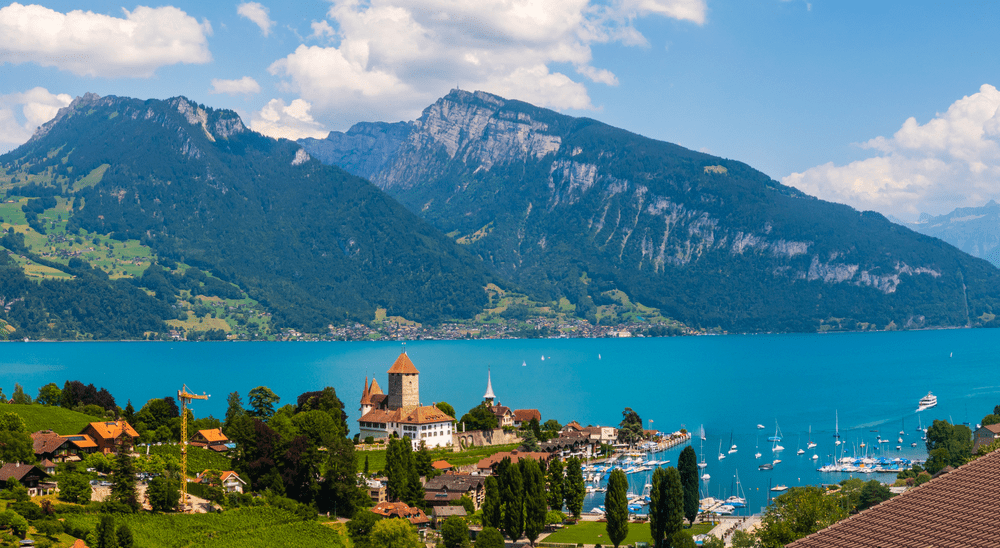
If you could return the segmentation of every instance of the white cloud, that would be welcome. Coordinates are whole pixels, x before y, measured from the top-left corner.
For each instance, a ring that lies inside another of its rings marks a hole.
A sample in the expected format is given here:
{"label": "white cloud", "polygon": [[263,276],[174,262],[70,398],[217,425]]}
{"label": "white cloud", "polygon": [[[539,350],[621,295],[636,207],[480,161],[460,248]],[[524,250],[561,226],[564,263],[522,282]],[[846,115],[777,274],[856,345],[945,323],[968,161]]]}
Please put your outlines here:
{"label": "white cloud", "polygon": [[312,105],[304,100],[298,98],[287,105],[280,99],[272,99],[261,111],[253,115],[251,123],[251,129],[274,138],[284,138],[292,140],[309,137],[318,138],[325,138],[328,133],[313,118],[310,113]]}
{"label": "white cloud", "polygon": [[31,137],[37,127],[51,120],[57,113],[59,108],[69,105],[72,99],[69,94],[53,94],[41,87],[37,87],[24,92],[0,95],[0,153],[11,150],[24,143]]}
{"label": "white cloud", "polygon": [[209,22],[201,23],[175,7],[152,8],[140,6],[131,11],[123,10],[124,18],[76,10],[64,14],[42,6],[13,4],[0,9],[0,62],[18,64],[27,62],[56,67],[80,76],[115,77],[151,77],[158,67],[182,63],[208,63],[211,59],[206,36],[212,34]]}
{"label": "white cloud", "polygon": [[614,0],[609,4],[594,4],[589,0],[484,0],[477,2],[457,2],[453,0],[334,0],[325,21],[313,23],[313,38],[333,40],[333,47],[303,46],[269,66],[270,73],[283,78],[282,91],[297,94],[314,105],[314,116],[326,125],[342,127],[354,121],[413,119],[420,110],[454,87],[491,92],[556,109],[594,109],[585,85],[569,75],[605,85],[618,85],[617,77],[609,70],[593,66],[592,45],[613,42],[629,45],[646,45],[646,40],[632,24],[638,17],[661,16],[703,24],[706,11],[704,0]]}
{"label": "white cloud", "polygon": [[252,78],[247,75],[242,78],[237,80],[211,79],[212,88],[208,93],[215,94],[227,94],[232,95],[251,94],[255,94],[261,91],[260,85]]}
{"label": "white cloud", "polygon": [[270,19],[268,8],[257,2],[247,2],[240,4],[237,8],[237,13],[241,16],[256,24],[261,30],[262,34],[266,37],[270,34],[270,30],[276,24]]}
{"label": "white cloud", "polygon": [[829,163],[784,177],[783,182],[824,199],[845,203],[859,209],[872,209],[902,218],[913,218],[923,212],[935,214],[946,213],[957,207],[981,205],[988,200],[1000,197],[1000,91],[985,83],[977,93],[962,98],[922,126],[911,116],[891,138],[880,136],[858,145],[879,155],[840,166]]}

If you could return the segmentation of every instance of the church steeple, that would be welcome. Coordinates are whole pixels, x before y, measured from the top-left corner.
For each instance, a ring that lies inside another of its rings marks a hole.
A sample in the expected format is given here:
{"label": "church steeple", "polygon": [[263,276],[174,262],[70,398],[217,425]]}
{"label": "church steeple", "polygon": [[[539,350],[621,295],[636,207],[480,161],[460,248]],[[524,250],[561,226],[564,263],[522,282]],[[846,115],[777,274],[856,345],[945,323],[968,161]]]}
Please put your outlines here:
{"label": "church steeple", "polygon": [[484,399],[491,407],[494,403],[495,395],[492,388],[491,379],[491,373],[489,368],[488,370],[488,380],[486,392],[484,395]]}

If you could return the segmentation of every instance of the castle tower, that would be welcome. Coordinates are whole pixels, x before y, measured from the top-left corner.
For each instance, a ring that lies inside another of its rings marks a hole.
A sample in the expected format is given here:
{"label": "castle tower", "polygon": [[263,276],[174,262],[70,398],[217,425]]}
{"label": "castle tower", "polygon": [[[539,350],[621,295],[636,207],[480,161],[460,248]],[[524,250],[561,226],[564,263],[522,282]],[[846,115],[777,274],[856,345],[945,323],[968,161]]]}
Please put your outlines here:
{"label": "castle tower", "polygon": [[368,381],[368,377],[366,376],[363,390],[360,401],[360,411],[362,415],[363,415],[369,411],[371,407],[369,403],[370,399],[369,386]]}
{"label": "castle tower", "polygon": [[487,404],[492,407],[494,405],[495,395],[492,388],[491,379],[491,374],[488,368],[488,382],[486,392],[484,395],[484,399]]}
{"label": "castle tower", "polygon": [[408,357],[404,350],[388,371],[388,409],[393,410],[407,407],[419,407],[419,372]]}

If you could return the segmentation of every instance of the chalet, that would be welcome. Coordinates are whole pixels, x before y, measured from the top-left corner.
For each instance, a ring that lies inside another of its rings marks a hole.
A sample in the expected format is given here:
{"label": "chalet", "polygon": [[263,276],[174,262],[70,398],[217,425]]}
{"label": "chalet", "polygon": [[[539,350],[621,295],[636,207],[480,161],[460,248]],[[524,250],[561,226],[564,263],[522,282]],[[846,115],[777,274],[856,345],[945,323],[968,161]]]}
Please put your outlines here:
{"label": "chalet", "polygon": [[972,453],[975,454],[981,446],[989,445],[995,440],[1000,438],[1000,424],[996,424],[994,425],[986,425],[976,429],[973,435],[973,441],[974,443]]}
{"label": "chalet", "polygon": [[42,430],[31,434],[33,442],[33,450],[35,455],[39,460],[46,459],[59,462],[63,462],[70,457],[70,443],[68,439],[50,430]]}
{"label": "chalet", "polygon": [[445,474],[433,478],[424,485],[425,501],[429,506],[445,506],[457,501],[465,494],[472,500],[474,508],[478,511],[485,499],[485,477],[481,476],[458,474]]}
{"label": "chalet", "polygon": [[430,521],[423,511],[419,508],[411,507],[402,502],[382,502],[371,508],[371,511],[385,518],[400,518],[407,519],[411,524],[415,525],[419,528],[426,528]]}
{"label": "chalet", "polygon": [[14,478],[23,486],[27,488],[31,496],[37,496],[42,494],[38,484],[50,476],[46,472],[36,466],[27,464],[15,463],[5,463],[0,468],[0,482],[6,482],[9,478]]}
{"label": "chalet", "polygon": [[221,429],[198,430],[191,438],[190,443],[191,446],[207,448],[219,452],[223,452],[228,451],[229,447],[228,445],[230,441],[221,430]]}
{"label": "chalet", "polygon": [[490,407],[491,411],[497,419],[499,428],[510,427],[514,427],[514,413],[509,407],[497,404]]}
{"label": "chalet", "polygon": [[442,472],[454,471],[454,466],[449,463],[445,460],[440,460],[432,462],[431,466],[436,470]]}
{"label": "chalet", "polygon": [[552,455],[546,452],[530,452],[513,451],[509,452],[500,452],[480,460],[477,464],[477,469],[480,475],[493,475],[498,464],[506,458],[509,458],[512,464],[516,464],[520,460],[526,458],[531,458],[541,462],[547,462]]}
{"label": "chalet", "polygon": [[540,412],[536,409],[517,409],[513,411],[513,426],[520,428],[523,425],[529,423],[533,418],[540,423],[541,421],[541,417]]}
{"label": "chalet", "polygon": [[43,470],[49,475],[55,474],[56,469],[56,465],[51,460],[47,459],[40,460],[39,467]]}
{"label": "chalet", "polygon": [[243,493],[247,483],[239,477],[237,473],[233,471],[224,471],[220,474],[220,478],[223,488],[226,493]]}
{"label": "chalet", "polygon": [[71,457],[66,460],[73,460],[72,455],[75,455],[77,459],[82,459],[81,455],[89,454],[97,451],[98,445],[89,435],[83,434],[77,434],[75,435],[64,436],[70,443],[69,449]]}
{"label": "chalet", "polygon": [[434,506],[432,509],[432,514],[431,516],[432,524],[435,528],[439,528],[449,517],[456,516],[464,518],[467,516],[467,511],[463,506],[460,505],[456,506]]}
{"label": "chalet", "polygon": [[799,540],[788,544],[788,548],[868,548],[925,547],[948,548],[989,547],[998,546],[996,526],[996,501],[1000,500],[1000,451],[994,451],[888,500]]}
{"label": "chalet", "polygon": [[388,438],[394,434],[401,438],[409,437],[415,451],[422,444],[429,448],[452,445],[453,424],[455,419],[434,406],[421,406],[419,402],[419,373],[404,350],[388,371],[389,381],[389,394],[383,394],[375,379],[369,386],[367,377],[361,400],[361,416],[358,420],[360,437]]}
{"label": "chalet", "polygon": [[121,420],[117,421],[97,422],[90,422],[81,433],[90,437],[96,444],[96,450],[106,454],[115,452],[118,442],[124,436],[124,441],[129,449],[132,445],[132,440],[138,438],[138,434],[126,421]]}

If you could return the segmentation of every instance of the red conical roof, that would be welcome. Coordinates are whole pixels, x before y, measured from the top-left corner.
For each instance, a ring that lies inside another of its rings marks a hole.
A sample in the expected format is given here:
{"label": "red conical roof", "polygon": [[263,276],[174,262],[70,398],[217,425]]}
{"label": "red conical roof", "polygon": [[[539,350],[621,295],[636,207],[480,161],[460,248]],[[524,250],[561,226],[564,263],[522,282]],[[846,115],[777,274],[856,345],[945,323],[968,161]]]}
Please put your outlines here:
{"label": "red conical roof", "polygon": [[389,374],[418,374],[419,372],[408,357],[404,350],[396,360],[392,366],[388,371]]}

